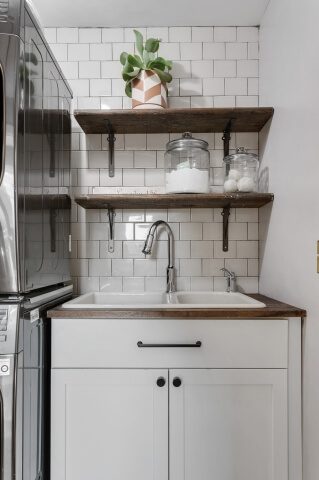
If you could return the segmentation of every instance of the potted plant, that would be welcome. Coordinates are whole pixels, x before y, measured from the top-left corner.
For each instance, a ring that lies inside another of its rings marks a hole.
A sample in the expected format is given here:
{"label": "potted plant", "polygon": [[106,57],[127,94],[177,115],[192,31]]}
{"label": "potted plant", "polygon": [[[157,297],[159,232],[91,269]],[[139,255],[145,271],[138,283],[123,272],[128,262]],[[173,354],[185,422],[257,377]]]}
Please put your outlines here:
{"label": "potted plant", "polygon": [[123,66],[122,73],[123,80],[125,81],[125,91],[128,97],[132,98],[132,108],[136,109],[149,108],[147,109],[158,108],[167,108],[167,83],[172,82],[172,77],[169,72],[172,67],[172,62],[157,55],[161,40],[152,38],[147,39],[144,44],[143,36],[139,31],[134,30],[136,41],[136,49],[139,55],[122,52],[120,57],[120,61]]}

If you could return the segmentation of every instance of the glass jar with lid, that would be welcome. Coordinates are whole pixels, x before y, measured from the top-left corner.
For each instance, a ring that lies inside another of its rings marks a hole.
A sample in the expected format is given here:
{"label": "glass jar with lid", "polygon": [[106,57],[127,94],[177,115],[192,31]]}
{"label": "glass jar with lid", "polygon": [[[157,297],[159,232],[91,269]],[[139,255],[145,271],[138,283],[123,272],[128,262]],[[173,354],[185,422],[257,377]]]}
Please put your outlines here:
{"label": "glass jar with lid", "polygon": [[178,139],[169,142],[166,147],[165,162],[166,193],[209,193],[210,181],[210,155],[207,142],[199,139],[193,138],[191,133],[186,132]]}
{"label": "glass jar with lid", "polygon": [[258,155],[252,153],[248,153],[244,147],[236,148],[236,153],[232,155],[229,155],[224,158],[224,167],[225,171],[224,182],[224,190],[226,193],[237,192],[258,192],[258,176],[259,164]]}

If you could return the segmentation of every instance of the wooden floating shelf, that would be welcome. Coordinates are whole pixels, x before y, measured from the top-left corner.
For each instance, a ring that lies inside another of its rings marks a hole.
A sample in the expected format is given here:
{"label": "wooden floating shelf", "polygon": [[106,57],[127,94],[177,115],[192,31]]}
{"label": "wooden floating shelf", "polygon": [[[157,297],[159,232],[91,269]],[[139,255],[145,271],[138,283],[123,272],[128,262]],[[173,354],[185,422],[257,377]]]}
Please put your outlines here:
{"label": "wooden floating shelf", "polygon": [[259,208],[273,201],[275,195],[268,193],[234,193],[230,194],[216,193],[210,194],[136,194],[92,195],[83,195],[75,198],[76,203],[87,209],[113,209],[117,208],[124,209],[141,209],[192,208],[222,208],[226,207],[241,208]]}
{"label": "wooden floating shelf", "polygon": [[231,120],[231,132],[259,132],[273,115],[275,109],[268,107],[255,107],[253,108],[194,108],[143,110],[78,110],[74,112],[74,116],[85,133],[89,134],[118,133],[126,133],[130,134],[145,133],[181,133],[187,131],[195,133],[224,132],[229,126]]}

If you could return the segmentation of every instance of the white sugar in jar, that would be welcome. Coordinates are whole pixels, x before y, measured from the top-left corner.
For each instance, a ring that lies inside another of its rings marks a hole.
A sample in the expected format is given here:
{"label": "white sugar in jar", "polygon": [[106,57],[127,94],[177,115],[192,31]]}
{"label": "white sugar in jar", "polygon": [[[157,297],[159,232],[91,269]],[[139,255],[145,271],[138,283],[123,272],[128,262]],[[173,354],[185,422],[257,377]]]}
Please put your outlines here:
{"label": "white sugar in jar", "polygon": [[203,140],[193,138],[189,132],[183,134],[182,138],[172,141],[167,144],[167,150],[165,154],[165,171],[166,193],[209,193],[210,187],[210,156],[207,142]]}

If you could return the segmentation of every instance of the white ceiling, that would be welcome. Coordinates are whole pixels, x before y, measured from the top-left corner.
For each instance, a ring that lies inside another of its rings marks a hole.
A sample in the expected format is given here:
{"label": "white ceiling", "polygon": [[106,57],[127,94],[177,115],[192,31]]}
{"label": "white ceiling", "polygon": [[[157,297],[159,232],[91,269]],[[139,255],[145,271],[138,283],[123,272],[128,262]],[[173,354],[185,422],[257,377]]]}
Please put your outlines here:
{"label": "white ceiling", "polygon": [[252,26],[259,25],[269,0],[137,0],[32,0],[38,12],[43,26],[74,26],[97,27],[120,27],[167,26],[209,26],[213,25],[228,26],[237,25]]}

